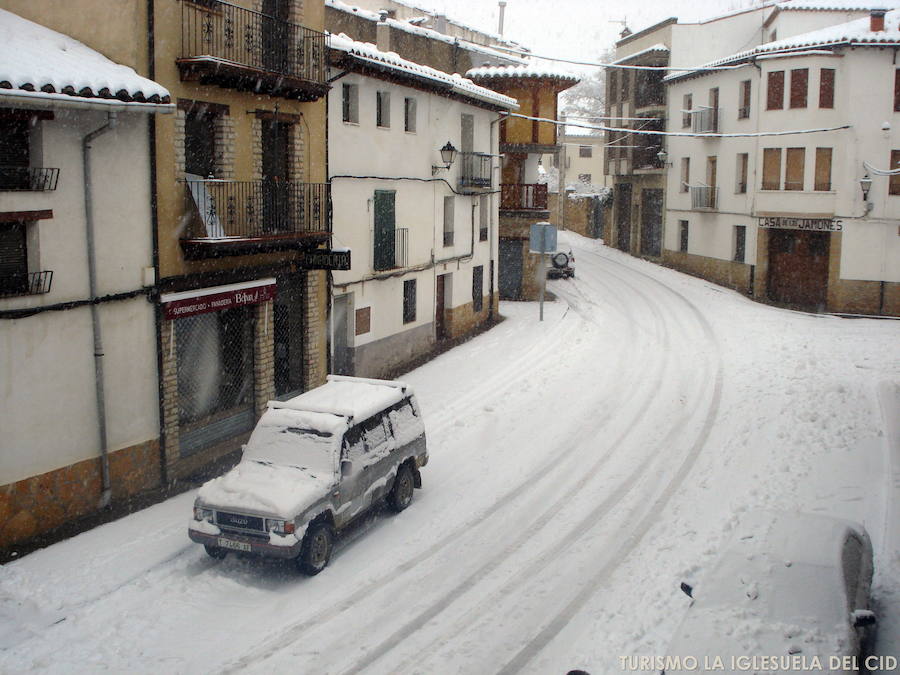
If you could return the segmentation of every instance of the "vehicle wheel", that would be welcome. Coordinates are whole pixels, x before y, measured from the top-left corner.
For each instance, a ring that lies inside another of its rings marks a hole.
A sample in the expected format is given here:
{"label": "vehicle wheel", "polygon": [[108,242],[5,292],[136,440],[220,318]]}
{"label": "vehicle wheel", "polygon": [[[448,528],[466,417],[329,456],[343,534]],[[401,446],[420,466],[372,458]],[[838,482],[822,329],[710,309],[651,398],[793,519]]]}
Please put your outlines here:
{"label": "vehicle wheel", "polygon": [[414,488],[414,478],[408,464],[403,463],[399,468],[392,487],[388,495],[388,503],[394,511],[399,512],[407,508],[412,501]]}
{"label": "vehicle wheel", "polygon": [[296,560],[298,568],[304,573],[310,576],[314,576],[320,572],[327,566],[332,552],[334,536],[332,529],[327,523],[319,522],[310,525],[304,537],[300,554]]}
{"label": "vehicle wheel", "polygon": [[559,252],[554,255],[551,259],[552,264],[555,268],[560,269],[564,269],[568,264],[569,260],[569,256],[563,252]]}
{"label": "vehicle wheel", "polygon": [[215,559],[224,559],[227,555],[228,551],[225,549],[207,544],[204,546],[207,554],[211,557]]}

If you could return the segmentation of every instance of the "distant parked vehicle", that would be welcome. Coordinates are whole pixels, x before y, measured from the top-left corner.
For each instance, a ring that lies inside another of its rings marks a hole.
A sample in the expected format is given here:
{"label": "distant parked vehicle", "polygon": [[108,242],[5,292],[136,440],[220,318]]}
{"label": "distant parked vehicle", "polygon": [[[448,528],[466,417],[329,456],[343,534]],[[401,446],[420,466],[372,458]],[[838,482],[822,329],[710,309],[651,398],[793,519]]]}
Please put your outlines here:
{"label": "distant parked vehicle", "polygon": [[270,402],[245,447],[241,462],[225,475],[203,484],[198,493],[189,530],[190,539],[204,545],[209,556],[223,559],[230,550],[296,560],[301,571],[314,576],[328,564],[336,533],[383,498],[394,511],[403,511],[412,501],[414,488],[421,487],[420,470],[428,461],[423,421],[412,388],[400,382],[331,375],[326,384],[284,402]]}
{"label": "distant parked vehicle", "polygon": [[575,274],[575,260],[574,255],[571,250],[567,253],[563,252],[557,252],[550,257],[551,265],[547,270],[547,278],[551,279],[568,278],[574,278]]}
{"label": "distant parked vehicle", "polygon": [[874,630],[875,616],[869,609],[869,596],[873,570],[872,546],[863,525],[822,515],[779,512],[755,512],[743,519],[732,539],[696,590],[684,582],[681,589],[694,599],[670,644],[664,673],[695,671],[705,665],[721,672],[783,672],[805,669],[820,672],[852,672],[853,657],[858,668]]}

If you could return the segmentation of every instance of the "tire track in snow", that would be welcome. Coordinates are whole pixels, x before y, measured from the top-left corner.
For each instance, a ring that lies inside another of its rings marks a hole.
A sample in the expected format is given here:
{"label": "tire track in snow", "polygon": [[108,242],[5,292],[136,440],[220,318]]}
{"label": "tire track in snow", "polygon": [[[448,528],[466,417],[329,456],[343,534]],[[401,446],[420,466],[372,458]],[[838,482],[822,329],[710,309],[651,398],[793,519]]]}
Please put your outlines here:
{"label": "tire track in snow", "polygon": [[[571,433],[562,443],[564,449],[558,454],[550,453],[547,461],[528,474],[519,484],[487,508],[475,514],[418,555],[403,562],[389,572],[368,582],[353,593],[324,611],[295,623],[287,627],[251,650],[223,666],[223,672],[234,672],[258,663],[287,648],[310,629],[358,607],[359,603],[375,593],[384,590],[386,584],[394,582],[407,587],[410,582],[403,576],[458,540],[489,521],[506,507],[530,492],[537,491],[547,480],[553,480],[554,472],[562,470],[563,462],[577,456],[579,445],[576,441],[585,433],[582,428]],[[504,375],[493,378],[487,393],[494,395],[513,388],[524,377],[522,369],[515,371],[511,368]],[[525,358],[517,359],[515,363],[531,362],[537,353],[547,355],[556,351],[556,337],[543,341],[543,347],[536,346]],[[657,396],[664,375],[662,371],[644,387],[644,406]],[[487,569],[497,567],[508,554],[501,551],[486,565],[481,566],[471,577],[483,575]],[[611,445],[612,451],[619,447],[640,415],[641,405],[623,433]],[[531,538],[533,530],[529,527],[523,530],[524,535],[515,541],[510,551],[520,548]],[[615,359],[616,368],[608,374],[610,378],[619,379],[617,374],[626,370],[627,360]],[[603,417],[590,427],[595,431],[602,429],[613,415],[612,410],[607,410]],[[480,386],[471,397],[470,407],[482,403],[486,390]],[[555,503],[539,520],[544,527],[558,510]],[[450,411],[443,411],[441,416],[451,420],[464,409],[461,405]],[[637,398],[639,392],[634,390],[618,404],[623,405]],[[606,454],[592,468],[597,472],[610,457]],[[564,333],[573,332],[579,325],[570,318],[571,328]],[[403,627],[408,631],[416,621]],[[641,363],[640,354],[632,359]],[[434,603],[429,613],[442,602]],[[451,424],[447,421],[444,428]]]}

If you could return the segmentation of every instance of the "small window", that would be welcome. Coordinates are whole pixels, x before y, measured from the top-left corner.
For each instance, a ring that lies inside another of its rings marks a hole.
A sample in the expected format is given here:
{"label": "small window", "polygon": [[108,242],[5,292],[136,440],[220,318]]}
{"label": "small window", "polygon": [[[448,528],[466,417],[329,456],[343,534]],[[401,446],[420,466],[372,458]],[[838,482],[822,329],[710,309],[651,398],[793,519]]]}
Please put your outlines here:
{"label": "small window", "polygon": [[749,118],[750,114],[751,98],[751,80],[745,80],[740,83],[738,106],[738,119],[744,119]]}
{"label": "small window", "polygon": [[790,81],[790,108],[794,109],[807,107],[808,86],[808,69],[805,68],[801,69],[792,69]]}
{"label": "small window", "polygon": [[685,193],[689,192],[690,176],[690,157],[683,157],[681,160],[681,179],[680,192]]}
{"label": "small window", "polygon": [[482,311],[483,307],[483,266],[475,266],[473,269],[473,284],[472,289],[473,311],[478,312]]}
{"label": "small window", "polygon": [[689,234],[689,222],[686,220],[679,220],[679,251],[686,254],[688,250]]}
{"label": "small window", "polygon": [[738,153],[736,160],[736,180],[735,193],[742,194],[747,192],[748,170],[748,153]]}
{"label": "small window", "polygon": [[411,133],[416,132],[417,124],[417,107],[415,98],[407,97],[404,100],[404,125],[405,131]]}
{"label": "small window", "polygon": [[683,98],[682,123],[682,128],[687,128],[691,127],[691,116],[690,112],[692,109],[692,94],[685,94]]}
{"label": "small window", "polygon": [[359,123],[358,104],[358,98],[359,88],[357,84],[344,83],[342,86],[342,116],[343,122],[352,123]]}
{"label": "small window", "polygon": [[[889,176],[889,195],[900,195],[900,174]],[[890,158],[890,168],[891,170],[900,168],[900,150],[892,150]]]}
{"label": "small window", "polygon": [[376,94],[376,126],[383,128],[390,128],[390,92],[378,91]]}
{"label": "small window", "polygon": [[585,184],[590,184],[592,179],[592,174],[588,173],[581,173],[583,174],[578,174],[578,177],[579,181]]}
{"label": "small window", "polygon": [[[820,71],[820,80],[819,107],[825,109],[834,109],[834,103],[835,69],[823,68]],[[895,83],[895,110],[897,105],[896,82]]]}
{"label": "small window", "polygon": [[804,188],[804,178],[805,148],[787,148],[786,153],[786,168],[784,189],[792,191],[802,191]]}
{"label": "small window", "polygon": [[443,223],[443,246],[452,246],[454,242],[454,215],[455,198],[452,196],[444,196]]}
{"label": "small window", "polygon": [[609,103],[615,103],[618,99],[617,76],[618,74],[616,70],[609,70],[608,75]]}
{"label": "small window", "polygon": [[817,191],[831,191],[832,156],[832,148],[816,148],[814,190]]}
{"label": "small window", "polygon": [[489,197],[485,195],[480,198],[479,211],[479,241],[488,241],[490,222],[490,205],[491,201]]}
{"label": "small window", "polygon": [[763,165],[762,190],[779,190],[781,185],[780,181],[781,177],[781,162],[782,148],[765,148],[763,152]]}
{"label": "small window", "polygon": [[733,260],[736,262],[745,262],[746,240],[746,226],[742,225],[736,225],[734,228],[734,251]]}
{"label": "small window", "polygon": [[387,448],[389,439],[387,430],[384,423],[383,416],[380,414],[362,423],[366,454],[380,454],[385,452]]}
{"label": "small window", "polygon": [[579,157],[584,158],[592,158],[592,146],[587,145],[579,145]]}
{"label": "small window", "polygon": [[23,221],[0,223],[0,296],[26,293],[28,287],[26,234],[26,226]]}
{"label": "small window", "polygon": [[784,93],[785,75],[784,71],[773,71],[768,73],[767,86],[767,110],[779,110],[784,108]]}
{"label": "small window", "polygon": [[403,291],[403,324],[412,322],[416,320],[416,280],[404,280]]}

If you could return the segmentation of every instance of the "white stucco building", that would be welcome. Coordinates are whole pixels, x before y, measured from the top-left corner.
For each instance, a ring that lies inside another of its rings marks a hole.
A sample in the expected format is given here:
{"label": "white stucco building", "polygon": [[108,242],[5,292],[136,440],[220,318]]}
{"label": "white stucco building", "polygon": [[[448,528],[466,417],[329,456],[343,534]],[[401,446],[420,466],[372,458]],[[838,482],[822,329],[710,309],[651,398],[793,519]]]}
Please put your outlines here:
{"label": "white stucco building", "polygon": [[[329,95],[329,164],[332,187],[334,246],[352,249],[352,269],[333,273],[332,343],[334,371],[367,376],[383,376],[428,354],[440,341],[465,335],[495,316],[497,305],[497,218],[499,199],[498,112],[518,109],[515,100],[479,86],[466,79],[408,61],[373,45],[334,35],[330,37],[332,91]],[[451,146],[457,151],[449,167],[442,158],[441,149]]]}
{"label": "white stucco building", "polygon": [[[687,135],[666,137],[667,169],[664,261],[674,266],[746,292],[761,300],[816,311],[897,315],[900,311],[900,176],[883,175],[900,166],[900,72],[894,58],[900,42],[900,12],[867,11],[861,3],[790,2],[761,9],[763,20],[751,32],[759,38],[743,51],[710,61],[709,66],[729,66],[728,70],[694,70],[668,75],[668,131]],[[673,48],[672,63],[692,62]]]}
{"label": "white stucco building", "polygon": [[141,474],[141,467],[158,466],[158,461],[143,461],[157,454],[159,433],[154,308],[147,291],[154,285],[150,163],[147,114],[173,111],[166,89],[72,39],[0,9],[0,248],[0,504],[0,547],[15,543],[146,487],[159,477]]}

